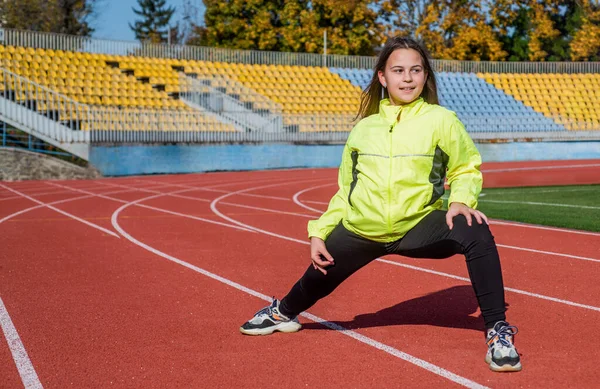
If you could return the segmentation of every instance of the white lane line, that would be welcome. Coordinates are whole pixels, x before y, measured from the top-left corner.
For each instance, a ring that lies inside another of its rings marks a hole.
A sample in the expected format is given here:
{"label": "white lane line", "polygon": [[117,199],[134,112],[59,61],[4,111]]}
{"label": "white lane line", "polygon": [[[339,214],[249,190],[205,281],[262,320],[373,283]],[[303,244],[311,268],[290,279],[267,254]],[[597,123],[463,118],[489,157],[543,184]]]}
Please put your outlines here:
{"label": "white lane line", "polygon": [[543,170],[566,169],[582,168],[595,167],[600,167],[600,164],[597,164],[581,164],[567,165],[545,166],[529,167],[513,168],[491,169],[481,169],[482,173],[508,172],[516,171],[539,170]]}
{"label": "white lane line", "polygon": [[306,192],[324,187],[333,185],[335,184],[329,183],[327,184],[312,187],[302,190],[298,192],[293,195],[292,200],[298,205],[303,208],[313,211],[317,213],[323,213],[323,211],[319,209],[313,208],[305,204],[299,200],[299,196]]}
{"label": "white lane line", "polygon": [[[468,388],[484,389],[486,387],[449,371],[431,363],[408,354],[390,346],[321,318],[306,312],[301,314],[301,316],[332,329],[342,334],[350,337],[370,346],[385,352],[400,359],[413,364],[437,375]],[[118,220],[119,214],[129,206],[148,199],[140,199],[122,206],[113,213],[111,220],[114,228],[124,237],[133,243],[141,247],[154,254],[227,285],[238,290],[268,302],[271,302],[271,298],[261,293],[228,279],[203,269],[151,247],[136,239],[129,234],[119,225]]]}
{"label": "white lane line", "polygon": [[[45,205],[38,205],[29,208],[23,209],[7,216],[1,219],[0,220],[0,224],[6,221],[19,215],[36,209],[43,208]],[[85,195],[87,196],[82,196],[71,198],[60,200],[54,202],[46,203],[49,205],[54,205],[88,198],[95,197],[95,195]],[[132,190],[118,190],[120,191],[105,193],[108,194],[113,194],[125,192],[129,192]]]}
{"label": "white lane line", "polygon": [[[276,196],[264,195],[249,193],[241,193],[240,196],[250,197],[254,197],[258,198],[269,199],[285,201],[289,201],[289,197],[282,197]],[[211,188],[206,188],[198,187],[198,190],[213,192],[218,193],[231,193],[231,191],[215,189]],[[183,184],[173,184],[173,186],[189,188],[193,188],[194,187],[189,185]],[[325,180],[329,180],[322,177],[322,179],[315,179],[316,181]],[[330,185],[332,184],[327,184]]]}
{"label": "white lane line", "polygon": [[[233,192],[228,193],[221,196],[213,200],[210,205],[211,210],[218,216],[232,223],[242,227],[249,228],[257,232],[276,237],[283,237],[283,236],[269,231],[260,229],[246,224],[238,221],[225,215],[218,210],[217,205],[220,201],[228,197],[249,191],[268,188],[271,187],[284,185],[281,182],[276,184],[272,184],[244,189]],[[285,237],[285,239],[305,244],[310,244],[306,241],[293,238],[289,237]],[[298,183],[296,182],[290,182],[293,183]]]}
{"label": "white lane line", "polygon": [[[504,221],[496,219],[490,219],[490,224],[496,225],[503,225],[543,230],[584,235],[595,236],[600,237],[600,233],[570,229],[563,228],[557,227],[549,227],[540,225],[525,223],[508,221]],[[328,202],[319,201],[311,200],[304,200],[303,203],[307,203],[327,206]],[[307,209],[310,209],[316,212],[323,213],[326,209],[317,209],[308,207]],[[488,201],[487,199],[482,201]]]}
{"label": "white lane line", "polygon": [[556,227],[550,227],[532,224],[523,223],[515,222],[511,222],[503,221],[495,219],[490,219],[490,223],[494,225],[503,225],[535,229],[546,230],[558,232],[570,233],[575,234],[595,236],[600,237],[600,233],[585,231],[568,229]]}
{"label": "white lane line", "polygon": [[62,210],[53,206],[26,195],[20,192],[10,188],[0,183],[0,186],[5,188],[34,202],[71,218],[82,223],[106,233],[117,238],[120,238],[117,234],[107,229],[102,227],[83,219]]}
{"label": "white lane line", "polygon": [[[41,196],[57,194],[64,194],[68,192],[62,191],[53,191],[51,192],[32,193],[28,193],[28,195],[33,196]],[[0,198],[0,201],[17,199],[21,199],[24,197],[20,196],[12,196],[10,197]]]}
{"label": "white lane line", "polygon": [[[541,299],[555,302],[567,305],[591,310],[600,312],[600,307],[582,304],[566,300],[543,295],[508,287],[503,288],[511,292]],[[455,275],[423,268],[380,258],[377,261],[392,265],[441,276],[471,283],[469,278],[457,276]]]}
{"label": "white lane line", "polygon": [[536,202],[526,201],[522,201],[500,200],[492,200],[485,198],[487,199],[479,199],[479,202],[493,203],[516,204],[536,205],[541,206],[563,207],[570,208],[592,209],[596,210],[600,209],[600,206],[572,205],[574,204],[555,203]]}
{"label": "white lane line", "polygon": [[[228,217],[219,211],[216,206],[216,203],[225,203],[220,201],[232,195],[237,195],[246,190],[251,190],[262,189],[274,186],[278,186],[282,184],[274,184],[247,189],[226,194],[214,200],[211,204],[211,208],[217,215],[230,222],[244,227],[251,228],[258,232],[278,237],[282,237],[277,234],[273,235],[271,232],[246,225],[242,223],[239,223],[234,219]],[[594,262],[600,262],[600,259],[579,256],[554,252],[538,250],[509,245],[497,244],[497,246],[516,250],[533,252],[564,257],[589,261]],[[304,243],[306,242],[291,238],[289,239],[291,240]],[[306,217],[312,218],[315,216],[307,215]],[[232,205],[232,203],[228,203],[226,204]],[[297,192],[297,194],[301,193],[302,192]],[[315,187],[308,189],[314,189]]]}
{"label": "white lane line", "polygon": [[497,244],[498,247],[508,248],[511,249],[525,251],[550,255],[570,258],[584,260],[594,262],[599,262],[600,264],[600,259],[590,258],[589,257],[577,256],[569,254],[565,254],[554,252],[526,248],[501,244]]}
{"label": "white lane line", "polygon": [[567,192],[596,191],[598,190],[598,186],[590,185],[586,187],[571,188],[567,187],[562,187],[559,189],[541,189],[537,190],[530,187],[522,187],[521,190],[507,190],[503,189],[496,191],[492,190],[495,188],[484,189],[480,195],[485,193],[489,196],[511,194],[531,194],[548,193]]}
{"label": "white lane line", "polygon": [[[255,232],[245,228],[227,224],[225,223],[187,214],[184,214],[160,208],[150,206],[142,204],[136,204],[137,206],[173,215],[196,220],[203,221],[208,223],[230,227],[249,232]],[[58,184],[52,183],[48,184],[62,187],[73,191],[78,192],[89,194],[95,197],[103,198],[105,199],[122,203],[128,203],[128,201],[116,198],[111,197],[104,195],[77,189],[72,188]],[[160,195],[152,196],[152,198],[161,196],[166,195],[161,193]],[[180,192],[187,191],[185,190],[180,190],[174,193]]]}
{"label": "white lane line", "polygon": [[[140,189],[123,185],[119,185],[109,184],[111,185],[125,188],[129,188],[155,194],[164,194],[162,195],[173,197],[203,202],[210,202],[213,200],[196,197],[177,194],[182,191],[168,192],[163,192],[154,190]],[[315,217],[310,215],[298,213],[265,208],[246,205],[234,203],[224,202],[220,202],[223,204],[241,208],[256,210],[275,213],[280,214],[285,214],[294,216],[305,217]],[[173,185],[177,187],[187,188],[188,190],[183,192],[191,191],[199,190],[205,190],[199,188],[190,186],[182,185]],[[218,190],[218,192],[227,193],[231,193],[231,191]],[[290,201],[286,197],[285,200]]]}
{"label": "white lane line", "polygon": [[[311,244],[307,241],[293,238],[257,228],[253,226],[240,222],[219,212],[216,206],[219,200],[228,196],[235,194],[236,193],[230,193],[232,194],[222,196],[211,203],[211,209],[219,216],[230,222],[246,228],[252,229],[259,233],[261,233],[282,239],[291,241],[307,245]],[[526,291],[513,288],[505,287],[505,290],[530,296],[550,301],[562,303],[569,305],[593,310],[600,311],[600,308],[593,306],[578,303]],[[457,276],[440,272],[436,272],[429,269],[406,265],[405,267],[424,272],[461,280],[465,280],[470,283],[470,280]],[[246,190],[252,190],[265,187],[256,187],[258,188],[243,189]],[[382,262],[386,260],[380,258],[375,260]]]}
{"label": "white lane line", "polygon": [[21,379],[23,384],[26,389],[39,389],[43,388],[41,383],[15,327],[1,298],[0,299],[0,325],[2,329]]}

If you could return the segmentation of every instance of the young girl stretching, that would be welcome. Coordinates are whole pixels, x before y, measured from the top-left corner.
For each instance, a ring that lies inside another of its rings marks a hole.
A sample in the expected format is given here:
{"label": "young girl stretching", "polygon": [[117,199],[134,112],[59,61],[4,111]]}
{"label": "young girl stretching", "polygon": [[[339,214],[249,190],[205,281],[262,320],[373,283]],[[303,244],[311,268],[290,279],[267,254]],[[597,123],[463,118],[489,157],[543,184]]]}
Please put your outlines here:
{"label": "young girl stretching", "polygon": [[[275,331],[294,332],[301,328],[296,316],[306,310],[331,292],[352,274],[378,257],[393,254],[416,258],[445,258],[459,253],[465,255],[468,271],[486,327],[487,351],[485,360],[493,371],[521,371],[520,358],[513,343],[517,328],[506,323],[504,291],[499,255],[485,215],[476,209],[478,196],[482,188],[481,157],[456,114],[438,105],[436,81],[425,49],[413,39],[399,38],[389,39],[379,56],[371,82],[361,97],[360,120],[350,134],[344,149],[338,178],[339,188],[322,217],[308,223],[312,264],[286,296],[261,310],[240,328],[241,333],[252,335],[267,335]],[[442,210],[445,177],[451,189],[448,211]]]}

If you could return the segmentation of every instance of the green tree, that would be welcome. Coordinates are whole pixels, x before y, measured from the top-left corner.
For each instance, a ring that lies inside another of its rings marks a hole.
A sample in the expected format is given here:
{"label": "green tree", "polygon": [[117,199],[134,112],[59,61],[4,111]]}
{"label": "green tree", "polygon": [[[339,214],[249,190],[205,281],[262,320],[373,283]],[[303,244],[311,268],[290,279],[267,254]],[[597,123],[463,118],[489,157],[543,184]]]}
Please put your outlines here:
{"label": "green tree", "polygon": [[136,20],[134,24],[129,26],[135,34],[137,39],[141,41],[148,41],[154,43],[158,43],[167,42],[170,28],[170,21],[175,11],[175,7],[165,7],[166,0],[137,0],[140,10],[133,8],[134,13],[142,18],[140,20]]}
{"label": "green tree", "polygon": [[3,0],[0,3],[0,25],[4,27],[25,30],[60,33],[83,36],[88,36],[94,31],[89,24],[89,19],[94,13],[93,7],[94,1],[90,0]]}

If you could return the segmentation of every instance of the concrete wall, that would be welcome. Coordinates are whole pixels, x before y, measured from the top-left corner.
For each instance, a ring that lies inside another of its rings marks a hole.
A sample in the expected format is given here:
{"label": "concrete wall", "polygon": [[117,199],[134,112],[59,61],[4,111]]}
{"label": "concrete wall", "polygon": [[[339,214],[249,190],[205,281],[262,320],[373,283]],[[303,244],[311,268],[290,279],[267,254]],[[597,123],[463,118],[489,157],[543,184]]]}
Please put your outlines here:
{"label": "concrete wall", "polygon": [[[92,146],[90,152],[90,162],[106,176],[119,176],[149,174],[184,173],[216,171],[257,170],[266,169],[307,167],[311,168],[339,166],[341,153],[343,149],[343,145],[304,145],[282,144],[263,144],[261,145],[137,145],[115,146]],[[485,162],[544,160],[591,159],[600,158],[600,142],[543,142],[488,144],[476,144]]]}

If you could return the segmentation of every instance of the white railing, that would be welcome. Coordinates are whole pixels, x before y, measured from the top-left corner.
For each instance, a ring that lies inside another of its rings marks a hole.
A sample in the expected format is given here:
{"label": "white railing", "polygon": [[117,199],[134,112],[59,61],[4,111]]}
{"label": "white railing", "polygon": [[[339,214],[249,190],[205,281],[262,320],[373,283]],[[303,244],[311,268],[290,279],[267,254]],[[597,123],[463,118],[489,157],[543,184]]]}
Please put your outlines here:
{"label": "white railing", "polygon": [[333,142],[337,143],[345,141],[352,126],[352,118],[347,116],[321,115],[285,115],[282,119],[286,124],[281,131],[255,131],[249,130],[239,131],[236,126],[226,121],[222,121],[217,117],[201,111],[170,111],[164,110],[105,108],[93,107],[84,128],[88,126],[95,128],[90,135],[92,143],[168,142],[187,143],[231,143],[254,142]]}
{"label": "white railing", "polygon": [[56,92],[10,71],[0,67],[0,121],[4,121],[45,141],[75,154],[83,158],[87,158],[87,153],[90,136],[89,132],[81,131],[82,124],[90,112],[90,108]]}
{"label": "white railing", "polygon": [[[61,34],[14,30],[15,29],[0,29],[0,44],[38,48],[119,55],[188,59],[221,62],[253,64],[271,64],[347,68],[360,68],[373,69],[375,57],[367,56],[322,55],[318,54],[257,51],[194,46],[143,43],[132,41],[121,41],[74,36]],[[435,71],[462,72],[507,73],[600,73],[600,62],[502,62],[434,60],[433,64]]]}
{"label": "white railing", "polygon": [[276,132],[283,131],[283,126],[280,106],[266,98],[230,79],[217,77],[211,78],[194,78],[182,75],[180,79],[180,98],[190,106],[203,111],[208,115],[212,115],[222,122],[230,124],[240,131]]}

